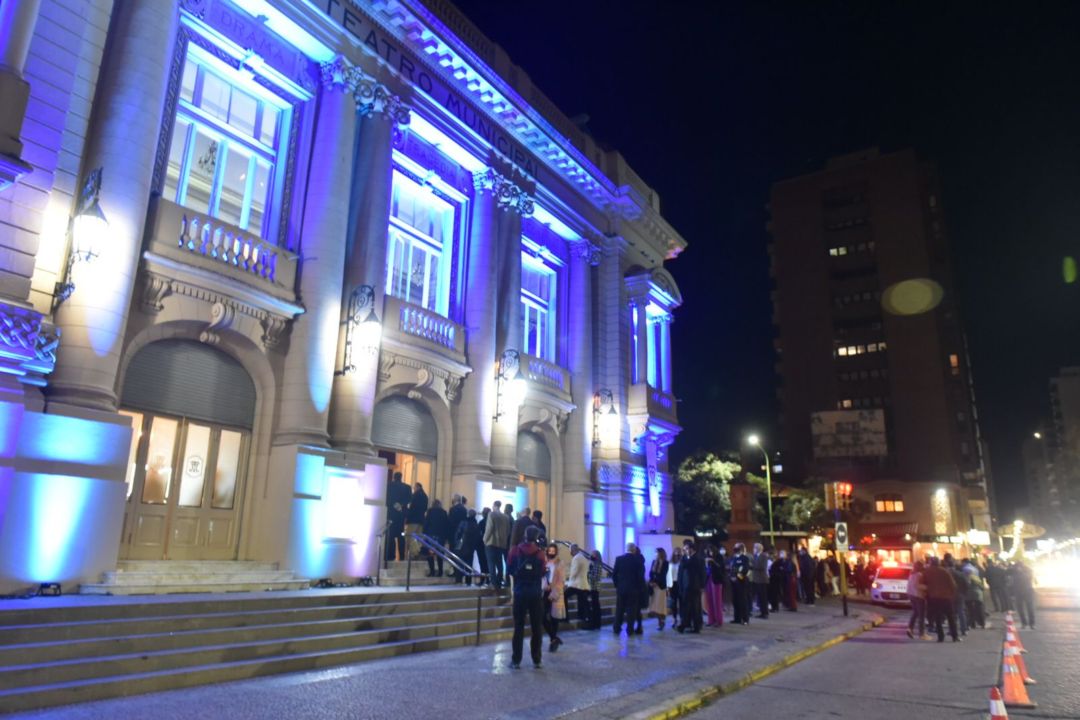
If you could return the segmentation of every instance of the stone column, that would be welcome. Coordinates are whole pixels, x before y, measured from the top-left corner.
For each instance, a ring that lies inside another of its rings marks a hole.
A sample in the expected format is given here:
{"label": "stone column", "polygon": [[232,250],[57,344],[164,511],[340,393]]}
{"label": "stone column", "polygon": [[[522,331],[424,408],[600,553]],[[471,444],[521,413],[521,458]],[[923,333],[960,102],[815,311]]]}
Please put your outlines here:
{"label": "stone column", "polygon": [[634,328],[637,338],[635,351],[637,375],[634,379],[634,384],[647,383],[649,378],[648,369],[648,363],[649,327],[647,309],[648,300],[641,296],[640,298],[631,298],[630,305],[632,309],[631,316],[633,322],[633,310],[636,309],[636,324]]}
{"label": "stone column", "polygon": [[[496,347],[500,358],[506,350],[517,350],[523,354],[523,334],[520,303],[521,283],[521,220],[523,215],[531,215],[534,201],[520,187],[504,179],[495,192],[499,207],[496,240],[496,251],[499,267],[498,287],[496,301]],[[518,475],[516,467],[516,452],[519,408],[511,402],[502,402],[500,417],[494,422],[492,442],[492,468],[495,475],[507,481],[516,480]]]}
{"label": "stone column", "polygon": [[71,297],[59,307],[55,317],[64,337],[49,390],[50,401],[110,411],[117,407],[116,379],[146,218],[169,71],[179,21],[174,0],[130,0],[115,5],[107,56],[102,68],[95,99],[92,124],[83,164],[84,172],[100,167],[104,171],[99,202],[109,221],[108,236],[93,263],[77,263],[72,281],[77,285]]}
{"label": "stone column", "polygon": [[23,79],[22,75],[38,15],[40,0],[0,0],[0,97],[5,99],[0,105],[0,189],[31,169],[22,159],[21,129],[30,92],[30,85]]}
{"label": "stone column", "polygon": [[[464,320],[466,331],[466,357],[472,371],[464,383],[459,402],[455,409],[454,458],[453,476],[463,481],[490,475],[492,419],[495,411],[496,315],[497,260],[494,246],[499,212],[495,195],[499,175],[486,169],[474,175],[474,194],[466,266],[466,280],[468,291],[465,295]],[[472,498],[473,490],[466,483],[455,489]]]}
{"label": "stone column", "polygon": [[371,434],[378,366],[378,352],[354,351],[351,368],[345,368],[344,358],[348,326],[349,297],[362,285],[372,286],[375,296],[374,307],[381,323],[396,322],[395,318],[386,318],[383,305],[386,276],[386,254],[392,190],[392,149],[394,136],[399,126],[409,123],[409,111],[399,98],[368,77],[358,81],[355,96],[360,117],[355,154],[352,190],[350,201],[351,214],[346,242],[336,369],[333,385],[330,420],[331,444],[350,453],[372,454]]}
{"label": "stone column", "polygon": [[673,317],[670,313],[659,320],[661,324],[661,338],[660,342],[661,346],[658,350],[658,356],[662,359],[661,368],[662,373],[661,378],[661,386],[664,391],[670,393],[672,392],[671,352],[670,333],[670,326],[673,321]]}
{"label": "stone column", "polygon": [[350,186],[357,119],[356,103],[353,96],[361,72],[341,56],[322,66],[322,83],[311,158],[312,164],[306,196],[301,237],[300,297],[307,311],[293,322],[289,351],[285,361],[276,444],[304,444],[327,447],[329,406],[334,375],[343,282],[342,273],[349,220],[348,207],[342,200],[342,192]]}

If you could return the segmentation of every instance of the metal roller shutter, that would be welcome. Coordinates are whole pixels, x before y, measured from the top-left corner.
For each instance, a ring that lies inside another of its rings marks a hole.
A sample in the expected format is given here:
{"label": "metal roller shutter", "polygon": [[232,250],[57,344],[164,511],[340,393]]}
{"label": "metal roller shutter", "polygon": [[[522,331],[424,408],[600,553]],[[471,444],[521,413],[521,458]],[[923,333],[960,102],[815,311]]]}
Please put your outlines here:
{"label": "metal roller shutter", "polygon": [[535,433],[526,431],[518,432],[517,453],[517,466],[520,473],[532,478],[551,481],[551,464],[550,453],[543,438]]}
{"label": "metal roller shutter", "polygon": [[250,429],[253,424],[256,399],[255,385],[245,369],[234,359],[222,352],[199,342],[184,340],[162,340],[143,347],[132,360],[124,378],[121,401],[124,407],[201,420]]}
{"label": "metal roller shutter", "polygon": [[373,419],[372,441],[379,448],[409,452],[433,457],[437,455],[438,433],[434,419],[423,405],[404,396],[391,396],[379,402],[376,406]]}

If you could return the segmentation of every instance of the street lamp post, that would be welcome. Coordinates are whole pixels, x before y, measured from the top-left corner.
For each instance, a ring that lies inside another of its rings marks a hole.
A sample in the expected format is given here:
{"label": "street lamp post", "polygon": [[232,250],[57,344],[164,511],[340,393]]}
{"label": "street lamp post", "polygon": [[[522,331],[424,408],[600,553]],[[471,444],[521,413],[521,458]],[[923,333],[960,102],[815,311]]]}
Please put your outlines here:
{"label": "street lamp post", "polygon": [[759,436],[754,433],[747,438],[749,444],[758,448],[763,454],[765,462],[765,466],[767,489],[767,500],[770,542],[775,545],[772,498],[771,487],[771,462],[768,453],[761,444]]}

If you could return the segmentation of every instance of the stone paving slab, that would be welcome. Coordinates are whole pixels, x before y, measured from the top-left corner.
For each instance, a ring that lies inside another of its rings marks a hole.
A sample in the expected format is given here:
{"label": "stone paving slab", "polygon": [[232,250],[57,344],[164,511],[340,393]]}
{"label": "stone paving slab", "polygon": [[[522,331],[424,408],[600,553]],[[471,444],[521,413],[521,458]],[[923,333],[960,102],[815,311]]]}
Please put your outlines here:
{"label": "stone paving slab", "polygon": [[615,636],[609,627],[596,632],[566,632],[563,647],[555,654],[545,652],[544,668],[509,669],[509,642],[421,654],[325,670],[270,677],[82,704],[8,716],[16,720],[39,719],[94,720],[109,718],[164,720],[195,718],[291,718],[306,720],[423,717],[503,718],[508,720],[546,718],[623,718],[654,706],[658,701],[738,678],[866,623],[876,614],[868,608],[854,607],[850,618],[843,618],[837,601],[829,601],[791,613],[783,612],[745,626],[726,625],[721,629],[707,629],[700,635],[679,635],[670,628],[657,633],[655,621],[648,621],[645,636]]}

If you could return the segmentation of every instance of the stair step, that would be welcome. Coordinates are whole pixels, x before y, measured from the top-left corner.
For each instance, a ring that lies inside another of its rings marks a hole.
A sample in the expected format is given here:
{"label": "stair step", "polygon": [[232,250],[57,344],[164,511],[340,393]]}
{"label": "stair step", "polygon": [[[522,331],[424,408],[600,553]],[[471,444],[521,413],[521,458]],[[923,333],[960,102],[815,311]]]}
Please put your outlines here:
{"label": "stair step", "polygon": [[269,582],[286,582],[299,580],[292,572],[276,570],[243,571],[242,572],[232,571],[189,573],[174,573],[131,571],[116,571],[103,573],[101,584],[130,585],[167,584],[171,585],[184,584],[197,584],[231,582],[246,582],[250,583]]}
{"label": "stair step", "polygon": [[119,595],[136,595],[237,592],[250,592],[268,590],[298,590],[310,588],[310,581],[305,580],[258,581],[250,582],[240,581],[231,581],[191,583],[183,582],[176,583],[112,584],[101,583],[80,585],[80,594]]}

